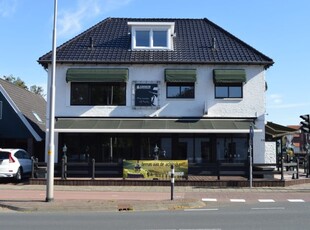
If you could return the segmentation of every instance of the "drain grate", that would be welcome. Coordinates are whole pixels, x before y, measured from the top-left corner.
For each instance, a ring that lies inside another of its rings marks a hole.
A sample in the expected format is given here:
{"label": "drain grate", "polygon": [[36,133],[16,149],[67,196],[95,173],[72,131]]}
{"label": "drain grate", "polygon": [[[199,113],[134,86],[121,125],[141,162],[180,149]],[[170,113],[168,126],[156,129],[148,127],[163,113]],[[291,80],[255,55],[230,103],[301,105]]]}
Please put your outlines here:
{"label": "drain grate", "polygon": [[133,211],[133,209],[131,205],[129,204],[118,204],[118,211]]}

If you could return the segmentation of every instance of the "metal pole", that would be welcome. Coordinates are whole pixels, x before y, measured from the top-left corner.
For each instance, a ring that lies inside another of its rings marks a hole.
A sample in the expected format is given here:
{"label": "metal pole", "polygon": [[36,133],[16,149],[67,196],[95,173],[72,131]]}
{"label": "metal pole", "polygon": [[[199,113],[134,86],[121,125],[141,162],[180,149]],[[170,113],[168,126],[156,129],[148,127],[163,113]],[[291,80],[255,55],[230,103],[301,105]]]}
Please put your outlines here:
{"label": "metal pole", "polygon": [[53,31],[52,54],[52,67],[51,78],[49,82],[49,118],[48,143],[49,143],[47,155],[48,158],[47,163],[47,177],[46,198],[46,202],[50,202],[54,200],[54,148],[55,150],[54,143],[54,128],[55,106],[55,82],[56,60],[56,34],[57,12],[57,0],[54,0],[54,14]]}
{"label": "metal pole", "polygon": [[284,157],[282,157],[281,160],[281,181],[284,181]]}
{"label": "metal pole", "polygon": [[174,165],[171,165],[171,200],[175,199],[174,198],[174,179],[175,181],[174,177],[174,173],[175,169],[174,171]]}
{"label": "metal pole", "polygon": [[307,165],[307,173],[306,177],[309,178],[310,174],[310,154],[308,149],[307,153],[308,151],[307,156],[308,154]]}
{"label": "metal pole", "polygon": [[92,162],[92,178],[94,181],[95,177],[95,160],[93,157]]}
{"label": "metal pole", "polygon": [[250,125],[250,130],[249,151],[249,178],[250,188],[252,188],[253,184],[253,164],[252,160],[253,162],[252,156],[253,158],[253,145],[254,131],[253,124]]}

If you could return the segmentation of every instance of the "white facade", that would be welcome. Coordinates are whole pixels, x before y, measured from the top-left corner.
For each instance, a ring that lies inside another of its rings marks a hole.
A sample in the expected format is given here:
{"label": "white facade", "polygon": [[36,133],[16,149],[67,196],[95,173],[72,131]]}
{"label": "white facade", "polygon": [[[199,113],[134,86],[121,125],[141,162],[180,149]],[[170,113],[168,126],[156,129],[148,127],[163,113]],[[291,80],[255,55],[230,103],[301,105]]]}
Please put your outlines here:
{"label": "white facade", "polygon": [[[265,125],[265,71],[263,66],[247,65],[239,65],[241,66],[229,65],[225,66],[221,65],[152,65],[148,64],[130,65],[65,65],[57,64],[55,84],[56,89],[55,106],[55,116],[58,117],[188,117],[233,118],[256,118],[255,122],[254,145],[254,163],[263,163],[266,161],[265,156],[265,133],[264,129]],[[69,68],[128,68],[129,72],[129,77],[127,82],[126,97],[126,106],[70,106],[70,82],[66,82],[66,73]],[[213,69],[237,69],[245,69],[246,75],[246,81],[243,86],[243,97],[240,99],[215,99],[213,76]],[[196,69],[195,98],[191,99],[170,99],[166,97],[165,69]],[[159,86],[158,94],[159,102],[159,108],[134,108],[134,82],[157,82]],[[57,141],[57,133],[54,141]],[[48,71],[49,75],[52,72]],[[58,143],[55,143],[56,148]]]}

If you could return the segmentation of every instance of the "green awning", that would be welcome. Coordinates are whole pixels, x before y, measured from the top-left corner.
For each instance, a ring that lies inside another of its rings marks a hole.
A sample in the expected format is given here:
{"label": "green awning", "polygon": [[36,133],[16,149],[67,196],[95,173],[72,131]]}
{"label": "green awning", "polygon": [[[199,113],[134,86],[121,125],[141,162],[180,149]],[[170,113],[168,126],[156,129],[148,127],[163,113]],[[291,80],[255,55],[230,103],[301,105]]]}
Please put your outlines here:
{"label": "green awning", "polygon": [[196,82],[196,70],[194,69],[166,69],[165,72],[165,81],[168,82],[188,82],[193,83],[191,82]]}
{"label": "green awning", "polygon": [[245,70],[241,69],[236,69],[234,70],[213,70],[213,77],[214,83],[239,83],[246,82],[246,75]]}
{"label": "green awning", "polygon": [[128,69],[124,68],[69,68],[67,71],[66,77],[66,81],[69,82],[121,82],[126,82],[128,79]]}
{"label": "green awning", "polygon": [[[137,119],[101,118],[58,118],[55,124],[55,132],[62,132],[85,133],[93,132],[99,133],[249,133],[251,121],[249,120],[244,120],[202,119]],[[255,132],[260,131],[256,129]]]}
{"label": "green awning", "polygon": [[265,126],[265,134],[268,135],[273,138],[281,138],[284,136],[289,135],[293,135],[299,133],[299,129],[295,129],[288,127],[284,126],[271,122],[267,122],[267,123]]}

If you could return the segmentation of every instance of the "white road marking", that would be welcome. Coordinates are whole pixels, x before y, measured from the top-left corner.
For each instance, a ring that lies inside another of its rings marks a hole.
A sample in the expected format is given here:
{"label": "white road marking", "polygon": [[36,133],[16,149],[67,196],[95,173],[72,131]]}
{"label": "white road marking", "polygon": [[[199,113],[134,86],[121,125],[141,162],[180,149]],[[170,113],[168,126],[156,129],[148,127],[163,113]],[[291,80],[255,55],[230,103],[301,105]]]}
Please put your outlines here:
{"label": "white road marking", "polygon": [[283,210],[286,208],[282,207],[268,207],[264,208],[250,208],[253,210]]}
{"label": "white road marking", "polygon": [[202,201],[207,202],[215,202],[218,200],[214,198],[202,198]]}
{"label": "white road marking", "polygon": [[306,202],[304,200],[300,199],[288,199],[289,202]]}
{"label": "white road marking", "polygon": [[239,202],[242,203],[247,201],[244,199],[230,199],[231,202]]}
{"label": "white road marking", "polygon": [[271,203],[276,202],[272,199],[258,199],[259,202],[264,203]]}
{"label": "white road marking", "polygon": [[220,209],[216,208],[212,208],[208,209],[184,209],[184,211],[217,211]]}

